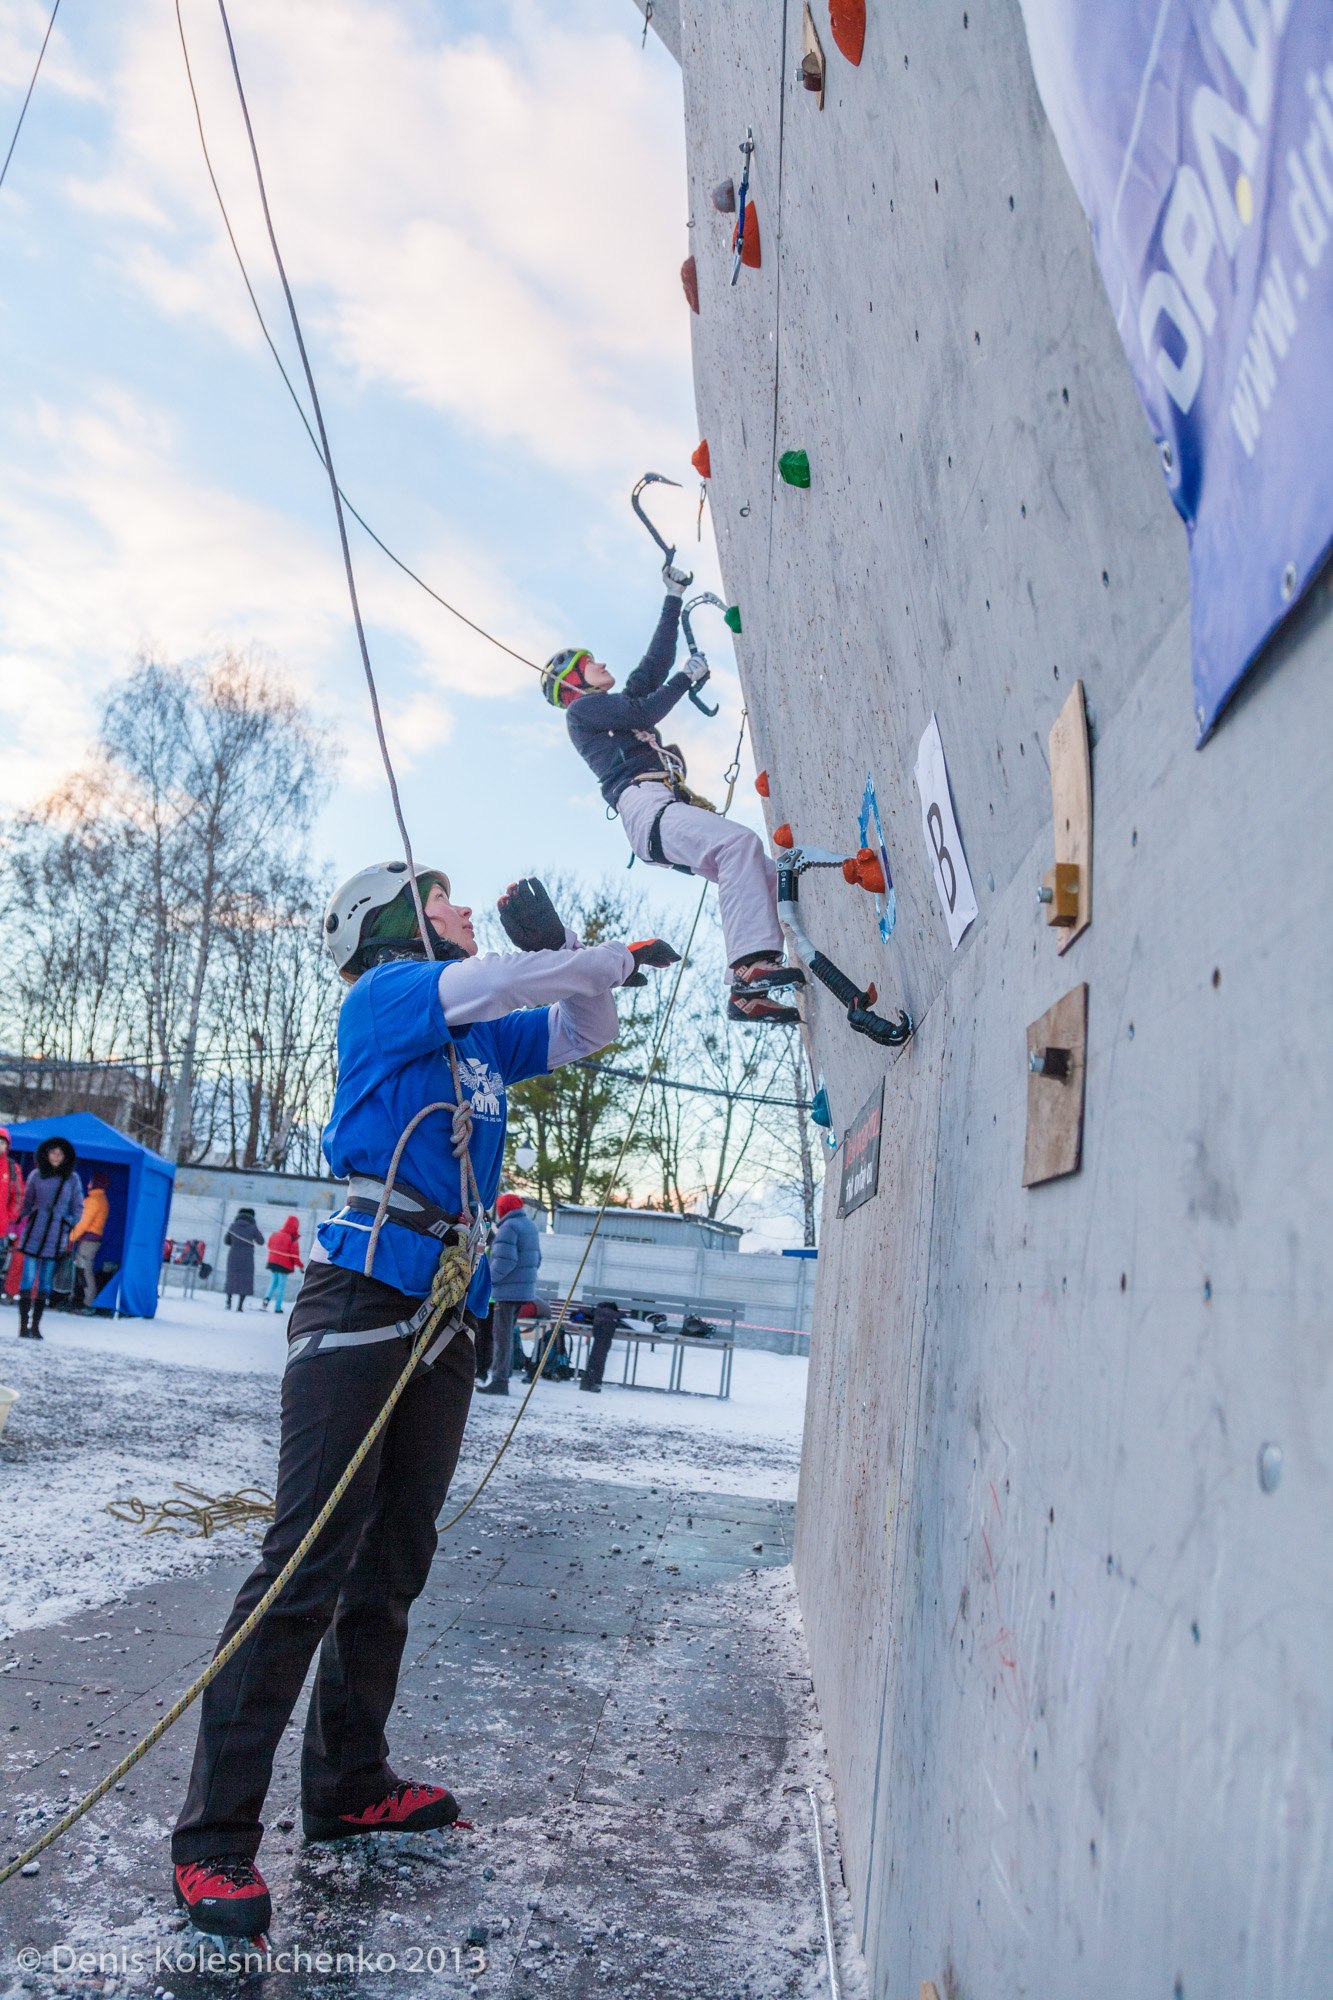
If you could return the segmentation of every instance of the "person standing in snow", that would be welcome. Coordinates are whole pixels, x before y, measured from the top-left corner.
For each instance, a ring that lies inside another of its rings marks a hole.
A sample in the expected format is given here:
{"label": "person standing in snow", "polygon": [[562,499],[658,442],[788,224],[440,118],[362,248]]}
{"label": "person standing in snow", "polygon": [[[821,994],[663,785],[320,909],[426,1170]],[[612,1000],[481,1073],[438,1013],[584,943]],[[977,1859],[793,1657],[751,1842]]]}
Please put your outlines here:
{"label": "person standing in snow", "polygon": [[26,1180],[20,1212],[21,1223],[17,1246],[25,1261],[19,1297],[20,1337],[43,1339],[40,1329],[43,1312],[50,1300],[55,1265],[65,1253],[71,1232],[84,1204],[83,1186],[75,1169],[77,1157],[73,1146],[65,1138],[54,1135],[37,1146],[33,1171]]}
{"label": "person standing in snow", "polygon": [[[325,916],[325,940],[348,990],[338,1021],[338,1084],[322,1147],[333,1174],[348,1181],[347,1203],[321,1224],[289,1325],[274,1516],[257,1567],[240,1591],[220,1644],[241,1626],[296,1548],[382,1408],[431,1312],[431,1289],[445,1253],[469,1248],[462,1165],[453,1150],[454,1060],[471,1119],[467,1156],[483,1206],[495,1200],[504,1155],[507,1086],[599,1051],[618,1035],[614,988],[644,981],[639,965],[676,962],[662,941],[580,947],[535,880],[512,886],[499,903],[502,922],[518,952],[478,957],[470,908],[454,903],[448,877],[434,869],[416,876],[431,938],[421,937],[403,862],[365,868],[335,892]],[[475,1373],[472,1337],[492,1282],[483,1256],[314,1546],[254,1633],[204,1692],[189,1791],[172,1838],[175,1896],[199,1930],[240,1938],[267,1931],[272,1902],[255,1862],[273,1758],[317,1647],[321,1647],[301,1759],[303,1830],[308,1841],[421,1831],[453,1824],[460,1807],[446,1786],[400,1780],[389,1764],[385,1728],[393,1708],[411,1604],[423,1588],[436,1547],[436,1522],[455,1469]],[[387,1204],[371,1276],[366,1274],[367,1244],[381,1199]],[[401,1145],[392,1189],[385,1178]]]}
{"label": "person standing in snow", "polygon": [[231,1308],[232,1296],[236,1297],[238,1312],[242,1311],[245,1300],[254,1291],[254,1249],[263,1245],[264,1239],[256,1220],[253,1207],[245,1206],[240,1208],[224,1238],[224,1245],[228,1251],[225,1275],[226,1310]]}
{"label": "person standing in snow", "polygon": [[617,694],[612,673],[585,648],[566,648],[552,657],[542,674],[542,694],[551,705],[564,710],[570,739],[598,780],[604,799],[620,818],[635,857],[704,877],[716,884],[731,981],[727,1018],[740,1022],[797,1025],[798,1010],[771,997],[777,989],[805,983],[802,969],[783,964],[783,938],[776,911],[776,872],[757,833],[724,817],[685,784],[685,758],[675,745],[664,745],[657,726],[708,670],[692,657],[683,670],[673,673],[683,593],[693,578],[667,564],[662,572],[667,594],[648,652]]}
{"label": "person standing in snow", "polygon": [[297,1215],[288,1215],[282,1227],[267,1239],[267,1267],[270,1274],[269,1286],[263,1304],[265,1310],[271,1303],[276,1313],[283,1313],[287,1278],[293,1270],[304,1268],[300,1255],[299,1224]]}
{"label": "person standing in snow", "polygon": [[519,1308],[534,1297],[541,1256],[538,1231],[519,1194],[507,1193],[500,1196],[495,1207],[499,1222],[489,1255],[494,1313],[491,1379],[480,1393],[508,1395],[511,1373],[525,1365],[526,1359],[515,1328]]}
{"label": "person standing in snow", "polygon": [[[24,1190],[24,1177],[21,1167],[11,1154],[11,1137],[8,1128],[0,1126],[0,1282],[7,1296],[14,1297],[18,1290],[21,1260],[14,1256],[14,1240],[18,1229]],[[10,1284],[10,1263],[15,1265]]]}
{"label": "person standing in snow", "polygon": [[95,1265],[109,1218],[109,1202],[104,1174],[92,1173],[81,1215],[70,1236],[70,1247],[74,1256],[76,1276],[76,1289],[72,1304],[75,1311],[86,1311],[92,1306],[96,1291]]}

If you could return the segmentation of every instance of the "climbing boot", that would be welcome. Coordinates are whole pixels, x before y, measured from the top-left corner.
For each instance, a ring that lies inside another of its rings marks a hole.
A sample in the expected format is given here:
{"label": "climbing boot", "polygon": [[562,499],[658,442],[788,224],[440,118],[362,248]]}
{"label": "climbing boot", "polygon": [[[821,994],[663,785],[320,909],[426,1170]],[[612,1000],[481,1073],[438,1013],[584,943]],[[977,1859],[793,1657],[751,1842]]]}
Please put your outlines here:
{"label": "climbing boot", "polygon": [[749,1025],[800,1025],[802,1017],[797,1009],[777,1003],[760,993],[742,999],[732,996],[728,1001],[727,1020]]}
{"label": "climbing boot", "polygon": [[269,1891],[253,1861],[246,1856],[230,1855],[175,1865],[173,1883],[175,1899],[197,1930],[222,1938],[261,1939],[270,1926],[272,1912]]}
{"label": "climbing boot", "polygon": [[805,971],[798,966],[789,966],[774,956],[757,958],[739,963],[732,968],[731,996],[738,1000],[754,995],[766,994],[779,987],[806,984]]}
{"label": "climbing boot", "polygon": [[404,1833],[425,1831],[452,1825],[459,1818],[459,1803],[445,1787],[404,1781],[383,1798],[353,1814],[323,1815],[302,1808],[303,1835],[310,1842],[336,1841],[370,1833]]}

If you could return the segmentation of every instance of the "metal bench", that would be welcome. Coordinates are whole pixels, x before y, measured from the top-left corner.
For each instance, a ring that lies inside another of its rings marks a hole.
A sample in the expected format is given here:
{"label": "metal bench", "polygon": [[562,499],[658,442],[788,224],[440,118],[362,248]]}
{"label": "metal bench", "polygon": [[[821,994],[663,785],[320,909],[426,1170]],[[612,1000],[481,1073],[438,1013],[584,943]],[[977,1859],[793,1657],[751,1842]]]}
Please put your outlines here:
{"label": "metal bench", "polygon": [[[548,1328],[556,1322],[565,1305],[586,1307],[607,1300],[617,1303],[629,1317],[637,1317],[636,1307],[656,1312],[668,1307],[714,1320],[726,1319],[730,1330],[727,1336],[707,1337],[691,1336],[666,1325],[643,1332],[621,1328],[613,1335],[612,1346],[621,1341],[624,1351],[621,1385],[655,1393],[716,1396],[720,1400],[729,1399],[735,1343],[733,1338],[736,1321],[745,1308],[738,1303],[684,1298],[676,1296],[630,1297],[623,1290],[589,1287],[576,1300],[552,1299],[537,1329]],[[719,1388],[715,1391],[686,1390],[682,1381],[687,1354],[712,1354],[720,1361]],[[641,1347],[654,1351],[659,1344],[671,1350],[668,1384],[639,1383],[636,1375]],[[592,1339],[591,1328],[566,1322],[565,1330],[576,1369],[585,1363]]]}

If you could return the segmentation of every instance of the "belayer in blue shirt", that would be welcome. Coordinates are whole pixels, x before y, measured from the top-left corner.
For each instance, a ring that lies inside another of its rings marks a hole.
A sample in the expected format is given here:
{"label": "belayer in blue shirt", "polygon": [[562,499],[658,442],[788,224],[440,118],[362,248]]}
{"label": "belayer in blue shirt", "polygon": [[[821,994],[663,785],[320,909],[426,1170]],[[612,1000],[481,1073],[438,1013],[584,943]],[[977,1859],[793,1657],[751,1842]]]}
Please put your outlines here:
{"label": "belayer in blue shirt", "polygon": [[[581,948],[536,880],[510,886],[498,909],[517,953],[479,956],[469,908],[454,903],[448,877],[432,869],[416,877],[432,942],[422,940],[404,862],[365,868],[337,891],[325,912],[325,942],[349,990],[338,1018],[338,1083],[323,1148],[333,1173],[348,1183],[347,1201],[322,1225],[289,1321],[274,1518],[256,1568],[242,1587],[218,1647],[238,1629],[293,1553],[380,1411],[429,1312],[429,1295],[444,1244],[459,1242],[464,1190],[449,1111],[430,1112],[404,1146],[368,1276],[367,1249],[399,1136],[425,1106],[455,1103],[454,1058],[472,1122],[468,1156],[482,1206],[494,1206],[503,1161],[507,1086],[602,1049],[618,1035],[614,990],[677,958],[662,940]],[[411,1604],[423,1588],[436,1545],[436,1523],[456,1464],[474,1380],[474,1314],[488,1302],[491,1281],[482,1258],[463,1302],[441,1323],[393,1412],[308,1555],[245,1644],[204,1692],[188,1796],[173,1835],[174,1895],[201,1931],[246,1939],[266,1933],[271,1917],[270,1896],[255,1864],[274,1755],[318,1645],[321,1655],[305,1726],[300,1772],[306,1840],[334,1841],[366,1832],[416,1832],[453,1823],[460,1807],[446,1786],[401,1780],[390,1767],[384,1730],[393,1705]]]}

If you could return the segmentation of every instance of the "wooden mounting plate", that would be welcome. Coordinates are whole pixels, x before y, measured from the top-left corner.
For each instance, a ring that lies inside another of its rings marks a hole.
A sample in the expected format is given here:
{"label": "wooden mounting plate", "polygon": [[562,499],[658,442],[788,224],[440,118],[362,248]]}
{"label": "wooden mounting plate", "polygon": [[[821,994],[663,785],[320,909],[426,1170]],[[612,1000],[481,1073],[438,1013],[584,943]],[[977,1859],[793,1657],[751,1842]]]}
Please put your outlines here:
{"label": "wooden mounting plate", "polygon": [[1035,1050],[1049,1046],[1070,1050],[1070,1070],[1067,1079],[1061,1080],[1027,1071],[1027,1118],[1023,1186],[1028,1187],[1078,1171],[1081,1160],[1085,1088],[1088,987],[1084,982],[1072,989],[1027,1029],[1027,1051],[1029,1059]]}
{"label": "wooden mounting plate", "polygon": [[802,29],[803,41],[802,56],[815,55],[819,66],[820,86],[818,93],[814,93],[819,109],[824,109],[826,69],[825,58],[808,0],[805,0]]}
{"label": "wooden mounting plate", "polygon": [[1058,929],[1058,952],[1063,954],[1092,921],[1092,797],[1089,742],[1083,682],[1077,680],[1049,733],[1049,747],[1055,862],[1072,862],[1079,868],[1079,911],[1074,924]]}

